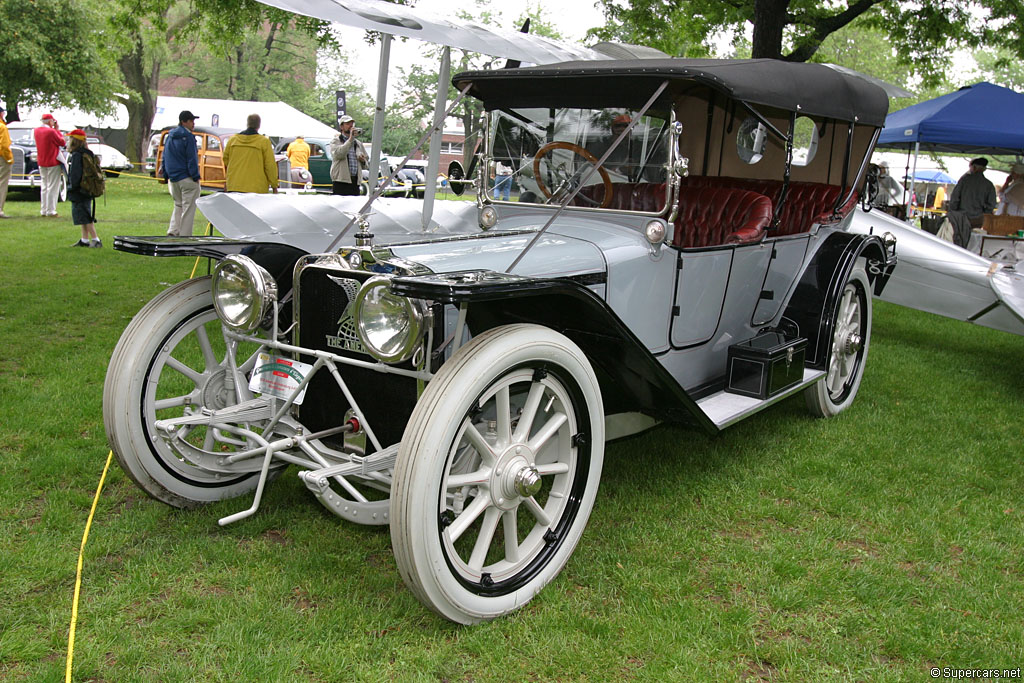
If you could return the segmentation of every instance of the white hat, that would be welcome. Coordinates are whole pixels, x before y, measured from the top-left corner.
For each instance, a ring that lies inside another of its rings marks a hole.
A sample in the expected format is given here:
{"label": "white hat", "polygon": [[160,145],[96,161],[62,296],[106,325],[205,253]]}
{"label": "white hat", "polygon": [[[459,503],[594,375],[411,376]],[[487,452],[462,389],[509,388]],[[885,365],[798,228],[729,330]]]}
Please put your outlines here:
{"label": "white hat", "polygon": [[881,168],[889,168],[889,166],[888,162],[883,160],[877,165]]}
{"label": "white hat", "polygon": [[341,116],[339,120],[339,125],[342,124],[349,122],[354,121],[354,118],[351,116],[346,114],[346,115]]}
{"label": "white hat", "polygon": [[1015,163],[1011,168],[1010,172],[1014,174],[1024,175],[1024,164],[1020,163]]}

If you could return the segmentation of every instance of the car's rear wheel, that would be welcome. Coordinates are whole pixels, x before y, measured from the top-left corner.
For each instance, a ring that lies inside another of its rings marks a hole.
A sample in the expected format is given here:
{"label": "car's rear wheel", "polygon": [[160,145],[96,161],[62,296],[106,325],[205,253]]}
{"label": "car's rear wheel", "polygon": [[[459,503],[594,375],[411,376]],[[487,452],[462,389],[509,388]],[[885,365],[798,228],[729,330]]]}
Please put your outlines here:
{"label": "car's rear wheel", "polygon": [[603,461],[604,421],[599,384],[584,354],[571,340],[547,328],[534,325],[510,325],[489,331],[473,339],[445,364],[428,386],[414,410],[404,434],[395,469],[391,513],[391,530],[395,559],[406,584],[423,604],[450,620],[471,624],[500,616],[523,606],[563,569],[582,534],[595,499]]}
{"label": "car's rear wheel", "polygon": [[857,265],[849,275],[834,311],[833,328],[825,378],[805,390],[805,400],[810,413],[820,417],[827,417],[835,415],[846,409],[855,399],[865,368],[870,340],[872,317],[872,303],[869,280],[863,266]]}
{"label": "car's rear wheel", "polygon": [[[103,416],[109,443],[124,471],[149,495],[170,505],[185,508],[241,495],[256,487],[259,460],[246,460],[234,465],[216,464],[218,458],[245,447],[243,438],[212,427],[189,426],[174,430],[173,435],[158,429],[156,422],[226,407],[237,402],[236,378],[244,377],[255,363],[256,345],[232,343],[231,351],[239,366],[235,373],[212,301],[209,276],[176,284],[155,297],[137,314],[122,335],[112,355],[104,385]],[[197,463],[197,459],[209,464],[209,468]],[[199,450],[217,455],[202,456]]]}

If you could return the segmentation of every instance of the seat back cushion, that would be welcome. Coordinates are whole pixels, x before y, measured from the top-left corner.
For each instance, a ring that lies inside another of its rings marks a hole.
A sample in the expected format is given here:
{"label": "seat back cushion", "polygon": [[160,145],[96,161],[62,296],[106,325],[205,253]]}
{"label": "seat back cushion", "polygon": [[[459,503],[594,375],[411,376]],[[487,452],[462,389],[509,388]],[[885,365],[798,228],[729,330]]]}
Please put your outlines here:
{"label": "seat back cushion", "polygon": [[684,186],[680,188],[679,213],[675,222],[673,245],[684,248],[696,248],[734,243],[756,242],[763,238],[764,233],[772,218],[772,204],[770,199],[762,194],[746,190],[724,187],[700,187]]}

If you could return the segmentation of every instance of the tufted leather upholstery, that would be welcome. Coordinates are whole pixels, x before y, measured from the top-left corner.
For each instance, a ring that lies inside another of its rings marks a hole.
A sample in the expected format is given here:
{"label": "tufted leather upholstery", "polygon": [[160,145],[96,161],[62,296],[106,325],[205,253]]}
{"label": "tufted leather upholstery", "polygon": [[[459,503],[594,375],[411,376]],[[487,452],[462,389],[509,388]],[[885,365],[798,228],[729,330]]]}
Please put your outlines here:
{"label": "tufted leather upholstery", "polygon": [[675,224],[674,246],[689,248],[757,242],[762,239],[772,216],[772,203],[766,196],[746,190],[724,187],[696,187],[684,186],[680,188],[679,211]]}
{"label": "tufted leather upholstery", "polygon": [[[778,229],[772,232],[773,235],[791,235],[809,231],[813,224],[827,221],[831,218],[835,204],[839,198],[840,188],[837,186],[819,183],[792,181],[789,185],[785,202],[781,211]],[[774,205],[778,205],[782,190],[782,181],[706,176],[690,176],[683,179],[683,185],[701,187],[730,187],[753,191],[769,197]],[[845,216],[856,204],[856,196],[841,208],[839,214]]]}

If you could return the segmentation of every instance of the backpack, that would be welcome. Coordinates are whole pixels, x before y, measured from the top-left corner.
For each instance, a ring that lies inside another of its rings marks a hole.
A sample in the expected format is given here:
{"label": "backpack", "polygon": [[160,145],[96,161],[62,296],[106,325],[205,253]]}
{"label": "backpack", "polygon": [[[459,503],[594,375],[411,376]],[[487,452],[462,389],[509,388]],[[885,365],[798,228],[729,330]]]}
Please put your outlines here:
{"label": "backpack", "polygon": [[83,151],[82,156],[82,176],[80,184],[80,189],[86,194],[95,198],[103,195],[105,191],[105,177],[94,155]]}

